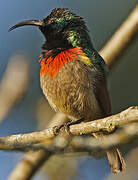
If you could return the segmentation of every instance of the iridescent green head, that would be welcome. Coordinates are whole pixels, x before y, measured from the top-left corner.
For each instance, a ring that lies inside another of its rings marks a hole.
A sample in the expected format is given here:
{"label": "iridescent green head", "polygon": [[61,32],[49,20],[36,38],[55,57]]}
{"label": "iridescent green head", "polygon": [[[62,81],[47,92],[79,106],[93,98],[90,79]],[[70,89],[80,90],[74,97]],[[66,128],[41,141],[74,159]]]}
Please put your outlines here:
{"label": "iridescent green head", "polygon": [[43,45],[43,49],[65,48],[71,47],[82,46],[86,46],[88,45],[92,46],[88,33],[88,31],[84,21],[83,18],[82,18],[71,12],[68,9],[64,8],[57,8],[53,10],[52,11],[46,18],[45,18],[41,20],[29,20],[21,22],[10,28],[10,30],[12,30],[18,27],[26,25],[30,25],[37,26],[41,31],[44,35],[46,39],[46,43]]}
{"label": "iridescent green head", "polygon": [[63,32],[64,30],[72,27],[72,28],[80,26],[84,26],[82,27],[86,28],[85,23],[81,17],[79,16],[78,16],[67,9],[65,8],[55,8],[57,9],[53,9],[51,13],[44,19],[43,20],[47,27],[51,29],[53,31]]}

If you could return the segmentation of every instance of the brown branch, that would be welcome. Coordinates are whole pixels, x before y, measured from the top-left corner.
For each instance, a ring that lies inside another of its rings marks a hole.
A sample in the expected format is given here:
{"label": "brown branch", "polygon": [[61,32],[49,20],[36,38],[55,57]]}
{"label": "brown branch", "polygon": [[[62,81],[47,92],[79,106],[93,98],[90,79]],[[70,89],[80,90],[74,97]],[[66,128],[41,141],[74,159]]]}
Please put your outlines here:
{"label": "brown branch", "polygon": [[[135,141],[138,137],[138,127],[137,129],[138,121],[137,123],[133,123],[126,126],[122,126],[124,127],[118,131],[104,137],[104,141],[103,142],[103,138],[99,139],[92,138],[91,136],[89,137],[78,136],[72,137],[71,141],[70,142],[66,140],[63,136],[59,136],[54,139],[50,145],[45,144],[45,141],[44,143],[36,144],[30,144],[23,146],[18,146],[17,144],[14,150],[36,150],[44,150],[39,152],[38,155],[36,152],[36,156],[35,159],[39,158],[39,163],[43,163],[43,160],[40,161],[39,155],[41,155],[39,153],[44,153],[43,156],[48,159],[51,155],[56,154],[67,153],[84,152],[96,158],[100,158],[104,156],[103,150],[106,150],[112,148],[113,146],[117,146],[119,147],[123,146],[127,150],[130,144],[135,143],[135,147],[136,146],[138,146],[138,142],[137,141],[135,142]],[[33,171],[36,167],[38,170],[38,167],[33,165]],[[32,157],[33,162],[32,162],[34,165],[34,158]],[[26,158],[30,160],[30,159],[31,158],[27,157]],[[29,166],[30,167],[30,163],[29,162]],[[23,162],[26,163],[26,162],[27,161]],[[29,167],[29,171],[30,171],[30,169]]]}
{"label": "brown branch", "polygon": [[33,150],[33,152],[31,151],[25,154],[24,159],[18,164],[14,170],[10,175],[8,178],[8,180],[29,180],[43,164],[44,162],[44,161],[48,160],[51,154],[50,152],[45,152],[44,150],[40,150],[35,152]]}
{"label": "brown branch", "polygon": [[[79,138],[78,136],[72,139],[71,145],[72,145],[74,149],[74,145],[75,147],[75,149],[81,149],[86,150],[94,151],[94,149],[98,151],[98,150],[102,149],[106,150],[112,148],[114,146],[119,146],[119,147],[123,146],[128,146],[128,143],[132,142],[134,140],[134,136],[137,140],[138,136],[138,130],[137,125],[138,127],[138,121],[137,123],[133,123],[128,125],[125,125],[120,129],[109,135],[107,135],[104,137],[104,141],[103,142],[103,138],[97,139],[89,137],[90,138],[81,138],[81,135]],[[134,144],[137,146],[138,146],[138,143]]]}
{"label": "brown branch", "polygon": [[135,107],[131,107],[126,110],[121,112],[121,113],[114,115],[101,119],[85,123],[78,124],[71,126],[70,127],[70,132],[75,135],[78,135],[91,133],[103,131],[108,132],[112,132],[116,127],[120,127],[126,124],[131,123],[137,121],[138,121],[138,106],[133,106]]}
{"label": "brown branch", "polygon": [[[40,150],[35,152],[33,151],[27,152],[24,157],[23,159],[16,167],[12,172],[8,178],[8,180],[29,180],[44,163],[47,160],[51,157],[51,153],[47,151],[43,150]],[[51,120],[49,125],[47,126],[51,127],[56,126],[60,126],[60,125],[65,123],[67,120],[66,116],[60,113],[57,113]]]}
{"label": "brown branch", "polygon": [[28,61],[26,57],[22,55],[14,55],[10,60],[7,67],[2,79],[0,83],[0,123],[4,119],[12,108],[14,104],[20,100],[23,96],[26,91],[28,86],[29,76],[29,66]]}
{"label": "brown branch", "polygon": [[100,51],[101,56],[105,59],[106,62],[110,69],[113,65],[117,63],[117,59],[127,50],[129,45],[132,44],[133,40],[136,40],[138,35],[138,4],[128,17],[114,34],[109,40],[106,44]]}
{"label": "brown branch", "polygon": [[[56,137],[51,143],[52,144],[48,145],[45,143],[28,144],[24,146],[20,145],[18,147],[17,143],[14,147],[14,149],[6,147],[6,150],[10,150],[27,151],[32,150],[34,151],[43,150],[49,153],[48,157],[49,156],[53,154],[69,153],[80,152],[90,152],[92,156],[94,150],[94,152],[101,150],[101,149],[106,150],[107,150],[116,145],[121,147],[122,143],[124,147],[125,143],[127,146],[128,144],[134,137],[137,138],[138,136],[138,128],[135,127],[138,125],[137,123],[135,123],[128,126],[125,126],[120,130],[116,132],[115,132],[111,135],[106,135],[106,137],[104,137],[104,142],[102,137],[100,140],[100,138],[96,139],[91,137],[91,134],[89,137],[77,136],[72,137],[71,141],[69,143],[64,137],[60,136]],[[96,158],[98,154],[97,152]],[[95,158],[95,153],[94,156]]]}
{"label": "brown branch", "polygon": [[[73,133],[71,134],[76,135],[89,134],[97,132],[105,132],[110,133],[114,131],[116,129],[130,123],[138,122],[138,106],[134,106],[136,107],[131,107],[124,111],[115,115],[110,116],[105,118],[89,122],[73,125],[70,126],[70,133]],[[25,134],[11,135],[12,136],[2,137],[0,139],[0,149],[3,150],[10,150],[25,149],[34,150],[35,147],[37,151],[39,148],[43,148],[46,147],[50,145],[52,141],[55,136],[55,128],[49,128],[42,131]],[[58,141],[56,140],[56,142],[60,142]],[[62,131],[64,131],[63,128]],[[37,146],[32,146],[35,145]]]}

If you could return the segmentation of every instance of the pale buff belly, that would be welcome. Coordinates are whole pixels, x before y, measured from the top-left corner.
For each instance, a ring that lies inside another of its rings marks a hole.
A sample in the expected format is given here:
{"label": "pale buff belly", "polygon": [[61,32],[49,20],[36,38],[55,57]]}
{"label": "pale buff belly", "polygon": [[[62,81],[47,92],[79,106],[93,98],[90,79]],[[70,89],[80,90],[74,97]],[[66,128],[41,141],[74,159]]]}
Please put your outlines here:
{"label": "pale buff belly", "polygon": [[96,119],[101,117],[101,110],[96,99],[95,95],[93,91],[93,86],[94,74],[96,72],[79,61],[76,61],[75,64],[72,62],[65,64],[65,66],[61,69],[56,77],[52,78],[47,75],[48,74],[42,75],[40,77],[41,86],[43,90],[43,92],[52,108],[53,108],[57,111],[63,112],[65,114],[71,119],[73,120],[77,120],[83,118],[87,121]]}

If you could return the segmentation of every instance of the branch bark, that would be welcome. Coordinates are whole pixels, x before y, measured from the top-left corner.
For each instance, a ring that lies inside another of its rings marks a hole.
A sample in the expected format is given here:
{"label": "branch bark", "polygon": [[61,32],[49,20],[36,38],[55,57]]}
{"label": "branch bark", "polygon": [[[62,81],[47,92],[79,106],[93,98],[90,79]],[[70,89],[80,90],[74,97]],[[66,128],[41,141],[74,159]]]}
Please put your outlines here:
{"label": "branch bark", "polygon": [[[16,167],[12,172],[8,178],[8,180],[29,180],[39,169],[44,163],[46,161],[51,157],[51,152],[49,152],[44,150],[40,150],[35,152],[34,151],[30,151],[26,153],[23,159]],[[50,127],[59,126],[63,124],[67,121],[67,117],[63,114],[59,113],[57,113],[51,120],[49,125],[48,125],[50,129]]]}
{"label": "branch bark", "polygon": [[26,91],[28,87],[29,78],[29,68],[28,59],[23,55],[14,55],[10,60],[7,67],[2,79],[0,82],[0,123],[1,123],[10,111],[15,104],[21,100]]}
{"label": "branch bark", "polygon": [[137,39],[138,35],[138,4],[133,11],[132,11],[128,17],[123,23],[109,40],[106,44],[100,51],[101,56],[104,58],[109,68],[112,68],[114,64],[118,63],[117,62],[117,59],[127,50],[129,45],[132,44],[133,41]]}
{"label": "branch bark", "polygon": [[114,128],[120,127],[129,123],[130,123],[134,122],[138,120],[138,106],[133,106],[135,107],[131,107],[124,111],[115,115],[110,116],[105,118],[93,121],[85,123],[78,124],[71,126],[70,127],[70,132],[75,135],[87,134],[97,132],[103,131],[106,132],[114,132],[112,131],[116,129]]}
{"label": "branch bark", "polygon": [[[71,125],[69,130],[71,134],[75,135],[90,134],[97,132],[105,132],[110,133],[114,131],[114,130],[123,126],[131,123],[138,122],[138,106],[134,106],[136,107],[131,107],[124,111],[115,115],[110,116],[105,118],[89,122],[79,124]],[[25,134],[11,135],[12,136],[2,137],[0,139],[0,150],[33,150],[44,149],[49,151],[53,151],[54,150],[50,150],[51,146],[53,147],[52,141],[55,136],[55,128],[49,128],[42,131]],[[65,147],[61,144],[65,141],[56,140],[56,142],[60,142],[59,147],[63,147],[63,149],[67,146],[65,142]],[[133,135],[133,133],[130,133],[130,136]],[[61,128],[62,132],[65,130]],[[95,139],[96,142],[100,141]]]}

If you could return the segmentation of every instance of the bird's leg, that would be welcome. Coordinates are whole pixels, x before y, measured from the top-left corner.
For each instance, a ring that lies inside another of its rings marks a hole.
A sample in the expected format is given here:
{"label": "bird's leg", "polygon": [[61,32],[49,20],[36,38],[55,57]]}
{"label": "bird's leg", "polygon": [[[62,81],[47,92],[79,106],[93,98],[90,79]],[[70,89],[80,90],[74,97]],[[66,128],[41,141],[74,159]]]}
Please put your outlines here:
{"label": "bird's leg", "polygon": [[72,120],[67,122],[64,124],[63,123],[63,127],[65,128],[65,130],[69,131],[69,127],[72,125],[82,123],[80,122],[84,121],[84,118],[80,118],[82,119],[79,119],[75,121]]}
{"label": "bird's leg", "polygon": [[54,134],[57,136],[62,128],[69,133],[70,133],[69,128],[71,125],[78,124],[82,122],[83,120],[84,122],[84,118],[80,118],[82,119],[74,120],[76,121],[71,120],[59,126],[55,126],[54,129]]}

